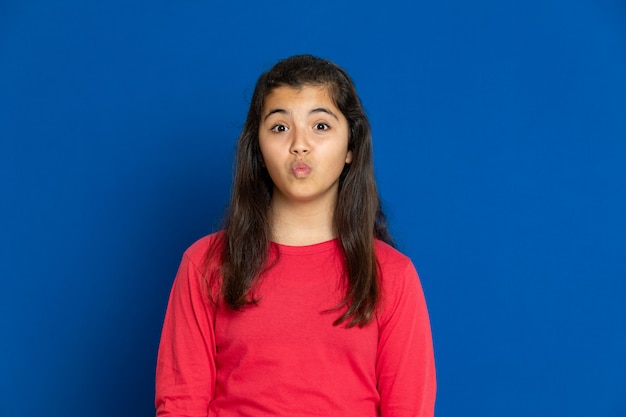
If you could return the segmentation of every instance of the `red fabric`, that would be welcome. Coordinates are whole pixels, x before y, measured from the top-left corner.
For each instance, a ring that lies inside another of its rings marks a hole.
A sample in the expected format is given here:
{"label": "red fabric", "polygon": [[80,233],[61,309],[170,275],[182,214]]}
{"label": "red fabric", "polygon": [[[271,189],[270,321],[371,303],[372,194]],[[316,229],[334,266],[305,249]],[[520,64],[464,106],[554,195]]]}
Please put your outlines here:
{"label": "red fabric", "polygon": [[239,311],[232,311],[221,304],[216,307],[208,300],[204,290],[202,268],[204,255],[214,235],[199,240],[186,251],[173,286],[164,323],[157,364],[156,393],[157,417],[178,416],[260,417],[264,416],[419,417],[434,416],[435,372],[430,326],[425,302],[416,272],[409,259],[384,243],[376,241],[376,253],[382,268],[382,300],[375,319],[363,328],[331,325],[343,310],[326,311],[337,305],[343,296],[340,251],[336,240],[309,246],[297,247],[272,244],[272,256],[278,255],[279,262],[262,278],[257,291],[258,304]]}

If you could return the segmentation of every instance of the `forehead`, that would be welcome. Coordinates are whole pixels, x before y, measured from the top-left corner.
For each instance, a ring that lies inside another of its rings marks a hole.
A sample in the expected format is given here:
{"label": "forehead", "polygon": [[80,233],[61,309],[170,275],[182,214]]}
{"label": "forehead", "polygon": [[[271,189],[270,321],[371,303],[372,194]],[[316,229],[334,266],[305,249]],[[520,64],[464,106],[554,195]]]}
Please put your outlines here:
{"label": "forehead", "polygon": [[276,106],[283,107],[308,106],[317,106],[321,105],[328,107],[337,108],[331,95],[329,87],[324,85],[307,85],[300,87],[282,86],[272,89],[265,98],[263,109],[264,112]]}

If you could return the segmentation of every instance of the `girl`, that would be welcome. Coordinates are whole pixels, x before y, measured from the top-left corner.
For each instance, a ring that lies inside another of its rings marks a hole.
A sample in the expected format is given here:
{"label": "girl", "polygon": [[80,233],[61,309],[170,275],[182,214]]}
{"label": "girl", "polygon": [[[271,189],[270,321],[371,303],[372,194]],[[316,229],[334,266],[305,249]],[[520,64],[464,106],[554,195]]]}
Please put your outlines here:
{"label": "girl", "polygon": [[156,380],[156,416],[264,416],[401,417],[434,416],[435,370],[428,314],[417,274],[410,260],[393,248],[380,205],[372,165],[370,127],[351,79],[343,69],[328,61],[307,55],[283,59],[258,79],[243,131],[239,137],[233,190],[223,230],[199,240],[185,252],[170,296],[159,349]]}

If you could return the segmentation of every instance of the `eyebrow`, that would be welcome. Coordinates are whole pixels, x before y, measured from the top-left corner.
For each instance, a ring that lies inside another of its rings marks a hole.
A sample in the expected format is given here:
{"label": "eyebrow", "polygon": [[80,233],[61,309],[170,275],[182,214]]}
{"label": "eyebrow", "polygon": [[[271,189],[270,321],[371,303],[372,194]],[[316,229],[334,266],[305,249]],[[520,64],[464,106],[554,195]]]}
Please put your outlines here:
{"label": "eyebrow", "polygon": [[[316,107],[309,112],[309,114],[321,113],[325,113],[328,114],[338,120],[340,120],[339,119],[336,114],[329,109],[325,107]],[[271,115],[277,113],[283,114],[287,114],[291,113],[284,109],[280,108],[274,108],[276,109],[271,109],[264,118],[264,121],[268,119]]]}
{"label": "eyebrow", "polygon": [[324,107],[319,107],[310,111],[309,114],[318,113],[326,113],[330,115],[336,119],[339,120],[336,114],[329,109]]}

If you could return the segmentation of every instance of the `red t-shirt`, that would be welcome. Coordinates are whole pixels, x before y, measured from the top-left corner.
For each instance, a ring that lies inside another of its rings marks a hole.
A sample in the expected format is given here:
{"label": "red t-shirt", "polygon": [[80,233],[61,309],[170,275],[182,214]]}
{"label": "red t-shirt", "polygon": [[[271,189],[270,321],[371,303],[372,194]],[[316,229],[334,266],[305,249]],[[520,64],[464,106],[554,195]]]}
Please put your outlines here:
{"label": "red t-shirt", "polygon": [[343,324],[334,327],[332,323],[346,310],[333,310],[344,297],[341,252],[337,240],[306,246],[287,246],[272,243],[270,256],[279,260],[261,279],[255,293],[259,303],[235,312],[219,302],[217,306],[208,300],[203,279],[204,256],[215,234],[197,241],[185,253],[173,286],[164,323],[158,357],[156,381],[156,400],[157,416],[261,417],[265,416],[394,417],[433,417],[436,385],[432,342],[428,315],[421,287],[414,267],[409,259],[385,243],[376,240],[376,254],[381,267],[381,301],[374,319],[367,326],[347,328]]}

